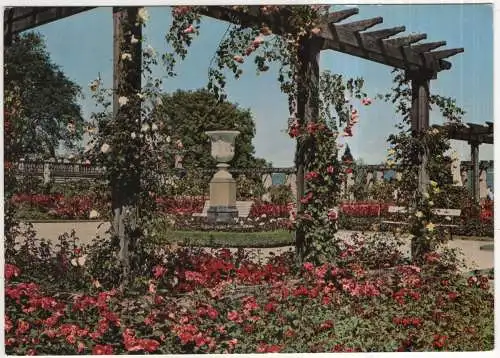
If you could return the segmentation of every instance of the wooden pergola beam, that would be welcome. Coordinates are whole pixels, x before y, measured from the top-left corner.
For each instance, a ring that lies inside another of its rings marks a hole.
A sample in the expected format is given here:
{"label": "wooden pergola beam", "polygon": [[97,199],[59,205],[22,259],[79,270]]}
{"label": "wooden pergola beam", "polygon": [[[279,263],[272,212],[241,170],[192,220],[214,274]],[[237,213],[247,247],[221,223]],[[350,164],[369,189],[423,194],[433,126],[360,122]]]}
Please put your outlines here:
{"label": "wooden pergola beam", "polygon": [[64,18],[95,8],[93,7],[14,7],[12,8],[6,8],[4,12],[4,36],[8,42],[12,35]]}
{"label": "wooden pergola beam", "polygon": [[[336,24],[358,13],[359,9],[346,9],[328,14],[319,26],[321,31],[317,36],[325,40],[322,49],[329,49],[346,53],[355,56],[406,70],[424,70],[430,72],[437,72],[451,68],[451,63],[442,59],[459,53],[464,49],[443,50],[449,52],[428,52],[410,45],[426,38],[427,34],[418,34],[395,38],[387,38],[402,31],[401,27],[369,33],[359,33],[383,21],[380,17],[343,24]],[[221,20],[239,24],[244,27],[258,28],[265,22],[276,35],[292,31],[292,26],[289,20],[292,13],[291,7],[282,7],[279,11],[268,14],[264,14],[260,6],[246,6],[244,11],[237,6],[208,6],[201,8],[201,14]],[[15,7],[6,10],[4,22],[4,31],[7,45],[13,34],[53,21],[85,11],[94,7]]]}
{"label": "wooden pergola beam", "polygon": [[494,144],[494,128],[492,122],[485,122],[486,126],[474,123],[466,123],[468,124],[461,123],[453,124],[442,126],[433,126],[439,128],[445,128],[447,132],[449,138],[455,140],[461,140],[471,142],[476,142],[480,144]]}

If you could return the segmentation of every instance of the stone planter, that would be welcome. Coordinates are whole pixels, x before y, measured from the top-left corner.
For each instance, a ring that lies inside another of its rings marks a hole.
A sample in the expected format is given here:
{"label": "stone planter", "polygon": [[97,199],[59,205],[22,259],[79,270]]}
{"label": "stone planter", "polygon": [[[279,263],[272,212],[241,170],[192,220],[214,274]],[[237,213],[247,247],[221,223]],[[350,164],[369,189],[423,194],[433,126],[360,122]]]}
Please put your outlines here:
{"label": "stone planter", "polygon": [[236,136],[241,132],[237,131],[210,131],[205,133],[211,138],[211,155],[218,162],[217,166],[218,170],[214,175],[210,183],[210,195],[209,208],[207,212],[207,219],[209,223],[229,223],[234,222],[235,218],[238,218],[238,211],[236,207],[236,182],[228,170],[229,166],[228,162],[232,160],[234,156],[234,145]]}

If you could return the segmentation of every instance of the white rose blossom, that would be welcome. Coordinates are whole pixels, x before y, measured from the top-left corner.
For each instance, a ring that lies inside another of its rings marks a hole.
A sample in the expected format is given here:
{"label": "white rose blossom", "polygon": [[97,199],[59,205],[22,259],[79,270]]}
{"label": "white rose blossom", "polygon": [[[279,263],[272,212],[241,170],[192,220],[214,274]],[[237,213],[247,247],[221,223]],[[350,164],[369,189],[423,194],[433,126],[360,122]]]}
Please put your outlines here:
{"label": "white rose blossom", "polygon": [[127,104],[129,100],[127,97],[123,96],[121,96],[120,98],[119,96],[118,102],[120,106],[123,106]]}
{"label": "white rose blossom", "polygon": [[101,147],[101,151],[103,154],[107,154],[111,149],[110,145],[106,143],[104,143]]}
{"label": "white rose blossom", "polygon": [[140,8],[138,12],[138,19],[140,23],[146,23],[149,19],[149,15],[146,9],[144,8]]}
{"label": "white rose blossom", "polygon": [[151,57],[155,55],[156,53],[156,52],[152,46],[148,45],[144,48],[143,52],[149,56],[151,56]]}
{"label": "white rose blossom", "polygon": [[125,61],[126,60],[131,61],[132,59],[132,55],[129,53],[123,53],[121,57],[123,61],[124,60]]}

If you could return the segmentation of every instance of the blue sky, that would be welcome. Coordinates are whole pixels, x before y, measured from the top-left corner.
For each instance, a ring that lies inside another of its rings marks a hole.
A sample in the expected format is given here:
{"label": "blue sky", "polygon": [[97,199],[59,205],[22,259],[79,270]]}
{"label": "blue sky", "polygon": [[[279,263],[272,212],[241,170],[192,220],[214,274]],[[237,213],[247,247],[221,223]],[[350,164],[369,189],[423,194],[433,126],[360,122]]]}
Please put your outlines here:
{"label": "blue sky", "polygon": [[[359,5],[359,14],[349,18],[353,20],[382,16],[385,22],[372,29],[405,25],[407,33],[428,33],[427,41],[447,41],[446,48],[465,47],[465,52],[451,58],[452,70],[440,72],[437,80],[431,82],[431,92],[456,98],[458,104],[466,110],[465,122],[481,123],[493,120],[493,7],[487,4],[421,5]],[[84,115],[87,119],[95,105],[89,94],[88,84],[100,73],[107,87],[111,84],[112,72],[112,23],[111,8],[103,7],[39,27],[37,31],[44,35],[48,50],[54,62],[60,65],[67,75],[83,87],[85,98],[81,101]],[[255,76],[255,68],[251,60],[247,60],[248,64],[243,65],[244,75],[239,80],[229,79],[227,87],[228,99],[252,111],[256,123],[257,131],[254,143],[257,155],[273,162],[276,167],[293,166],[294,142],[284,133],[288,116],[287,99],[280,91],[275,68],[259,76]],[[360,108],[360,121],[354,129],[354,136],[348,140],[353,156],[371,164],[381,163],[386,155],[386,137],[393,132],[398,119],[390,104],[375,101],[371,106]],[[228,24],[217,20],[206,18],[202,23],[201,33],[191,46],[188,57],[177,66],[178,77],[164,79],[164,90],[170,92],[179,89],[197,89],[206,85],[209,63]],[[391,86],[391,68],[383,65],[332,51],[324,51],[321,56],[321,68],[353,77],[362,76],[365,80],[365,91],[373,97],[378,93],[385,93]],[[149,7],[150,20],[145,30],[146,42],[158,51],[166,49],[165,35],[171,23],[170,9],[166,7]],[[460,154],[462,160],[470,160],[469,146],[464,142],[452,141],[452,145]],[[493,145],[481,145],[479,158],[486,160],[493,159]],[[439,124],[442,120],[437,113],[431,113],[431,123]],[[156,74],[162,77],[163,71],[158,67]]]}

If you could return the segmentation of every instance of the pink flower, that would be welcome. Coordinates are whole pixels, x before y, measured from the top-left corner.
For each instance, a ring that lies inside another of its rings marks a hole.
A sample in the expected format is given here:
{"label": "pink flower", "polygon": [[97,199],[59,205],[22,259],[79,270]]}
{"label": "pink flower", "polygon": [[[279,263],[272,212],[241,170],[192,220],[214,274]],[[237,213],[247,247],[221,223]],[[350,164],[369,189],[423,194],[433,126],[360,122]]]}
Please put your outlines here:
{"label": "pink flower", "polygon": [[311,271],[314,269],[314,265],[313,264],[309,262],[305,262],[303,265],[303,266],[305,270],[310,272]]}
{"label": "pink flower", "polygon": [[183,30],[183,33],[186,34],[194,33],[195,30],[192,24],[190,26]]}
{"label": "pink flower", "polygon": [[366,97],[364,98],[363,98],[361,102],[362,102],[362,104],[366,106],[371,104],[372,103],[372,99],[371,99],[367,97]]}
{"label": "pink flower", "polygon": [[317,35],[321,32],[321,29],[317,27],[316,27],[312,29],[311,32],[312,34]]}
{"label": "pink flower", "polygon": [[259,36],[255,38],[252,42],[252,46],[257,47],[261,45],[264,41],[265,40],[261,37]]}
{"label": "pink flower", "polygon": [[166,268],[160,265],[158,265],[153,268],[153,272],[155,279],[157,279],[164,275],[164,274],[167,270]]}
{"label": "pink flower", "polygon": [[239,55],[235,55],[233,58],[233,60],[239,63],[243,63],[244,61],[243,57]]}
{"label": "pink flower", "polygon": [[333,174],[334,170],[334,167],[331,165],[330,164],[327,168],[327,173],[329,174]]}

